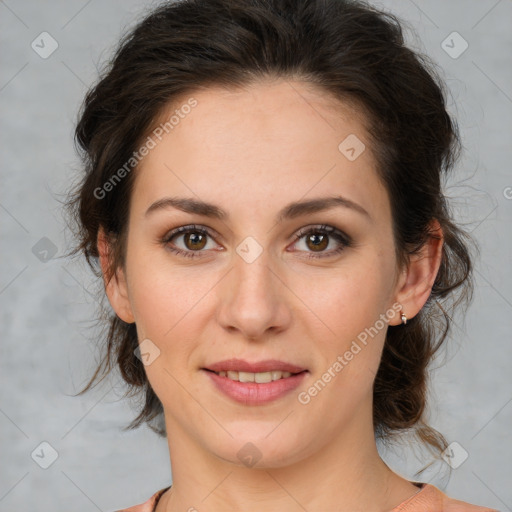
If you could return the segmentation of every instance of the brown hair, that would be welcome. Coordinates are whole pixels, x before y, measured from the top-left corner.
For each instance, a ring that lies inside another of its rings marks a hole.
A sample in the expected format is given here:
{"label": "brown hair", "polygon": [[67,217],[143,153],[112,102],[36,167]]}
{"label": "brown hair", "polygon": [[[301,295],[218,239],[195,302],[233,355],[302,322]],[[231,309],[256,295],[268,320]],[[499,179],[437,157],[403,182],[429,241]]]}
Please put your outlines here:
{"label": "brown hair", "polygon": [[[428,301],[417,316],[401,326],[389,326],[382,357],[374,385],[374,429],[383,438],[412,428],[429,447],[441,450],[447,445],[443,437],[424,422],[429,364],[448,334],[451,308],[469,302],[472,290],[471,263],[468,248],[469,236],[453,223],[442,189],[446,177],[455,162],[460,146],[456,125],[447,112],[444,85],[430,60],[405,46],[401,24],[396,17],[356,0],[185,0],[161,5],[126,35],[98,83],[87,93],[75,134],[77,146],[83,158],[84,176],[67,203],[76,222],[78,242],[73,254],[82,252],[99,277],[97,234],[101,226],[109,236],[113,252],[111,272],[123,263],[124,245],[134,172],[129,172],[105,194],[97,193],[129,160],[169,104],[199,88],[217,85],[237,88],[268,77],[295,78],[314,84],[337,99],[352,101],[365,113],[379,174],[391,198],[394,237],[398,261],[403,265],[430,237],[430,222],[436,218],[443,230],[444,242],[441,266]],[[117,366],[131,391],[143,394],[143,407],[131,427],[147,422],[151,425],[161,416],[162,405],[149,384],[141,361],[133,354],[138,345],[136,326],[111,315],[106,343],[106,353],[86,389]]]}

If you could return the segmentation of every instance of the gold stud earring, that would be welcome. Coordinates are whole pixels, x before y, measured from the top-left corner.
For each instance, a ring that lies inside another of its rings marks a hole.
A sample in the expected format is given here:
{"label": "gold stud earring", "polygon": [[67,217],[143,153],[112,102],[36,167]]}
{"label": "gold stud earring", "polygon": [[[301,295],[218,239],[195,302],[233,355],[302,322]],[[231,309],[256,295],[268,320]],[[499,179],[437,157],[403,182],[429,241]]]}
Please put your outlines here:
{"label": "gold stud earring", "polygon": [[404,326],[407,322],[407,318],[405,314],[404,314],[402,309],[401,308],[401,313],[400,315],[402,324],[404,324]]}

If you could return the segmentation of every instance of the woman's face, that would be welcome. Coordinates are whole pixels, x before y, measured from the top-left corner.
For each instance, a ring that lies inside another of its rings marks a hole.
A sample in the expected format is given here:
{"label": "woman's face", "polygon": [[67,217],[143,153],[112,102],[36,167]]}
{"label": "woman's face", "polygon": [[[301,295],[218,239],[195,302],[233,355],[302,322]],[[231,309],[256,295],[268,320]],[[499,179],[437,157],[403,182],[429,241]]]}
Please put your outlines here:
{"label": "woman's face", "polygon": [[[180,117],[140,163],[132,196],[124,269],[111,302],[126,321],[135,321],[150,384],[163,404],[169,436],[224,459],[240,464],[258,460],[256,466],[276,467],[298,461],[329,446],[372,433],[372,385],[378,366],[388,324],[400,324],[396,296],[400,281],[396,263],[389,198],[376,173],[376,165],[360,115],[310,86],[297,82],[276,81],[254,85],[243,90],[207,89],[191,95],[195,107],[180,109],[190,98],[170,109],[168,118],[178,109]],[[236,373],[215,374],[212,370]],[[174,230],[189,226],[183,233]]]}

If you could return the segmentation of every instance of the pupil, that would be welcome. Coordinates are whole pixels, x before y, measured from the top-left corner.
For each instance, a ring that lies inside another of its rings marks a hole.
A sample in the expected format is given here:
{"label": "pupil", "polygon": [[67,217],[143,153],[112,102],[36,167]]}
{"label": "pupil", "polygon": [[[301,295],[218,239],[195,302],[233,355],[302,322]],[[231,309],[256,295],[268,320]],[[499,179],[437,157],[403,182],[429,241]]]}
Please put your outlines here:
{"label": "pupil", "polygon": [[191,234],[189,233],[187,236],[188,241],[191,242],[192,248],[202,248],[204,245],[204,243],[202,245],[201,242],[204,242],[202,234],[195,233]]}
{"label": "pupil", "polygon": [[326,247],[327,236],[322,234],[321,235],[316,234],[310,235],[309,240],[309,241],[313,243],[313,247],[316,249],[320,248],[323,249]]}

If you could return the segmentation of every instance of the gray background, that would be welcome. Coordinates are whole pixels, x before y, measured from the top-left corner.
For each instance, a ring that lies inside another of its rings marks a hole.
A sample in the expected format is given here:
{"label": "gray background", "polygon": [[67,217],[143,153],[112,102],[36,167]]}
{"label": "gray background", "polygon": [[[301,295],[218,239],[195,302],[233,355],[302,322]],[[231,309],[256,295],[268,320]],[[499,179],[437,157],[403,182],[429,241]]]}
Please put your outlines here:
{"label": "gray background", "polygon": [[[121,431],[134,414],[128,402],[119,400],[123,392],[116,377],[85,396],[73,397],[91,371],[97,353],[94,342],[95,281],[82,263],[61,258],[70,244],[59,201],[77,174],[78,164],[72,144],[73,125],[83,94],[96,78],[98,68],[110,54],[121,33],[152,5],[140,0],[0,1],[0,36],[2,40],[0,90],[2,148],[0,214],[2,241],[0,275],[2,342],[0,401],[0,511],[111,510],[143,501],[171,480],[166,442],[145,428],[129,432]],[[512,175],[511,170],[512,68],[509,57],[512,49],[512,4],[511,0],[453,1],[387,1],[374,3],[401,15],[418,35],[409,35],[411,45],[427,52],[440,67],[452,93],[451,108],[459,120],[466,150],[448,190],[458,218],[481,244],[481,255],[476,264],[476,298],[465,319],[457,319],[447,350],[437,359],[432,371],[431,423],[463,448],[454,449],[453,466],[468,453],[468,459],[448,474],[448,464],[438,460],[438,471],[423,476],[458,499],[512,511],[511,383],[512,279],[511,265]],[[411,478],[421,466],[416,449],[382,448],[382,453],[395,470]],[[44,60],[30,46],[45,30],[58,42],[58,49]],[[464,41],[447,39],[452,57],[441,47],[444,40],[456,30],[470,45],[458,58],[452,58]],[[49,448],[36,448],[45,440],[59,453],[56,461],[46,471],[33,461],[49,462]]]}

